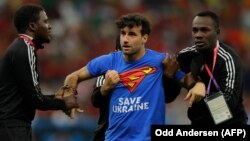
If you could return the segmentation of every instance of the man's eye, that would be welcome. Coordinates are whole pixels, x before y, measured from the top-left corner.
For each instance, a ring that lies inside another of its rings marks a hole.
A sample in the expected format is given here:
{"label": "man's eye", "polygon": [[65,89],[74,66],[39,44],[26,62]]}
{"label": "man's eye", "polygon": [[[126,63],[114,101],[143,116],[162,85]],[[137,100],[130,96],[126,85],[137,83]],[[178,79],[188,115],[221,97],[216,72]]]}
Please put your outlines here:
{"label": "man's eye", "polygon": [[197,32],[199,30],[195,29],[192,29],[193,32]]}

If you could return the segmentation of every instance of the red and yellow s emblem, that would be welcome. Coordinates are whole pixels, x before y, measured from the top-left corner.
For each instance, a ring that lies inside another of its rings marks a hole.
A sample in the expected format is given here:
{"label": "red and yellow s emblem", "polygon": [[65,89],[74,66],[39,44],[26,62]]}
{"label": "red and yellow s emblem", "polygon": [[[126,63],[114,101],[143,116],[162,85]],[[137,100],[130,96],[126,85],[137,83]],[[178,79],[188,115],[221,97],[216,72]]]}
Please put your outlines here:
{"label": "red and yellow s emblem", "polygon": [[144,67],[139,68],[126,72],[120,74],[121,82],[124,86],[128,88],[130,92],[133,92],[145,77],[146,75],[154,73],[156,71],[156,67],[146,66]]}

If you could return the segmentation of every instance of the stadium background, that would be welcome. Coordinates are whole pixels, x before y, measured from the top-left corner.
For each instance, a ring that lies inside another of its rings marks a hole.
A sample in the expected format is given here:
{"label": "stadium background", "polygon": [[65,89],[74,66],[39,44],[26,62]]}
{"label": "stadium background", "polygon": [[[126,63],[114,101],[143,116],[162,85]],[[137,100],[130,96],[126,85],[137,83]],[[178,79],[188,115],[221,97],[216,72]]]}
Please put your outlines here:
{"label": "stadium background", "polygon": [[[152,31],[149,42],[147,46],[152,49],[163,52],[177,53],[181,49],[192,44],[191,37],[191,24],[193,16],[198,12],[202,10],[208,9],[218,13],[221,21],[221,40],[231,45],[240,55],[245,65],[247,72],[245,78],[246,84],[244,94],[244,104],[250,117],[250,34],[250,0],[152,0],[0,0],[0,56],[1,58],[5,50],[11,42],[16,36],[16,32],[13,26],[12,20],[13,12],[21,5],[25,3],[37,3],[43,5],[45,8],[53,28],[53,41],[44,49],[39,51],[39,63],[41,78],[41,87],[44,94],[49,94],[54,92],[61,86],[66,75],[81,67],[93,58],[114,50],[116,31],[114,20],[121,15],[131,12],[138,12],[142,13],[149,19],[152,24]],[[90,103],[90,95],[93,88],[94,78],[80,84],[78,88],[79,94],[79,101],[85,110],[83,114],[78,115],[76,119],[70,119],[59,111],[50,111],[44,112],[38,111],[33,124],[34,141],[88,141],[92,139],[98,116],[98,110],[94,108]],[[174,102],[167,105],[166,120],[166,124],[189,124],[186,113],[187,105],[183,100],[184,94],[182,94]]]}

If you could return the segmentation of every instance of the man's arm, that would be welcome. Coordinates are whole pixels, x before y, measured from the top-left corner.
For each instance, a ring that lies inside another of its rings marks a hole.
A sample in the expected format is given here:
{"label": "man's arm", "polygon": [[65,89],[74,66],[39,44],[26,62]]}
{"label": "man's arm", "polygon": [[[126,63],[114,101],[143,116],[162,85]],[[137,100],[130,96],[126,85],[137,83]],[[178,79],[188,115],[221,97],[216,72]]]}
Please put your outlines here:
{"label": "man's arm", "polygon": [[[64,85],[64,86],[72,89],[76,89],[79,82],[80,83],[82,81],[92,78],[92,77],[89,72],[86,66],[85,66],[79,70],[76,71],[68,75],[65,80]],[[107,71],[105,75],[105,79],[106,79],[104,84],[101,88],[101,93],[104,95],[108,94],[108,93],[120,80],[119,73],[114,70],[110,70],[112,71]]]}
{"label": "man's arm", "polygon": [[[178,61],[180,65],[180,69],[187,74],[186,75],[183,80],[181,80],[183,84],[189,91],[189,92],[184,99],[185,100],[188,102],[188,106],[191,107],[193,102],[199,101],[205,97],[206,88],[204,83],[201,81],[200,76],[199,78],[201,68],[203,64],[203,59],[202,55],[194,51],[193,47],[190,47],[183,49],[178,56]],[[194,57],[196,61],[194,63]]]}
{"label": "man's arm", "polygon": [[77,89],[77,85],[81,82],[88,79],[92,78],[92,77],[89,72],[86,65],[85,67],[84,65],[84,67],[66,76],[66,78],[64,82],[64,86],[66,86],[73,89]]}
{"label": "man's arm", "polygon": [[103,76],[98,77],[96,83],[96,87],[93,92],[91,99],[92,99],[92,102],[95,107],[99,107],[104,100],[108,100],[105,98],[110,95],[111,91],[116,85],[120,80],[120,78],[118,72],[114,70],[109,70],[105,75],[105,80]]}
{"label": "man's arm", "polygon": [[176,79],[172,78],[164,77],[163,79],[164,89],[165,97],[165,101],[166,103],[170,103],[173,102],[180,93],[181,87],[175,80]]}
{"label": "man's arm", "polygon": [[[237,109],[238,104],[235,103],[241,103],[238,101],[242,101],[242,95],[244,79],[244,71],[245,71],[242,63],[240,59],[233,56],[231,57],[227,57],[231,59],[229,59],[222,65],[220,70],[218,70],[219,78],[216,79],[217,82],[218,80],[220,87],[220,88],[224,95],[228,105],[230,107],[231,111],[235,111],[235,109]],[[227,69],[228,67],[229,65],[231,69]]]}
{"label": "man's arm", "polygon": [[184,71],[180,70],[180,66],[175,55],[172,55],[166,54],[166,56],[162,62],[164,71],[164,75],[167,79],[168,77],[168,81],[164,81],[166,82],[175,80],[177,82],[183,87],[187,89],[188,90],[192,88],[195,84],[197,81],[196,77],[190,72],[186,74]]}
{"label": "man's arm", "polygon": [[37,70],[37,64],[36,60],[37,60],[35,52],[34,47],[30,46],[26,46],[21,40],[20,42],[22,49],[19,50],[9,56],[11,59],[10,65],[13,67],[13,74],[16,79],[16,82],[20,92],[22,93],[25,101],[28,101],[31,107],[34,108],[41,110],[65,110],[68,108],[73,107],[77,107],[75,97],[67,97],[67,100],[63,99],[57,99],[53,97],[55,96],[49,96],[43,95],[41,89],[39,85],[39,76]]}
{"label": "man's arm", "polygon": [[103,74],[102,76],[99,76],[96,80],[95,86],[93,92],[91,96],[91,101],[93,106],[97,108],[99,108],[104,99],[104,97],[101,93],[101,87],[104,83],[105,79]]}
{"label": "man's arm", "polygon": [[[188,101],[189,108],[190,107],[191,107],[193,102],[194,102],[201,100],[204,96],[205,98],[205,85],[201,82],[197,80],[197,77],[194,77],[194,76],[191,72],[187,74],[180,70],[180,67],[178,62],[175,56],[171,54],[169,58],[167,54],[163,61],[164,74],[167,78],[174,79],[183,87],[187,89],[189,91],[187,96],[186,96],[184,100]],[[177,97],[176,93],[173,96]],[[172,101],[173,100],[176,98],[172,97]],[[176,92],[177,92],[178,89],[176,89]],[[166,85],[165,83],[164,85]],[[166,94],[166,91],[165,92]]]}

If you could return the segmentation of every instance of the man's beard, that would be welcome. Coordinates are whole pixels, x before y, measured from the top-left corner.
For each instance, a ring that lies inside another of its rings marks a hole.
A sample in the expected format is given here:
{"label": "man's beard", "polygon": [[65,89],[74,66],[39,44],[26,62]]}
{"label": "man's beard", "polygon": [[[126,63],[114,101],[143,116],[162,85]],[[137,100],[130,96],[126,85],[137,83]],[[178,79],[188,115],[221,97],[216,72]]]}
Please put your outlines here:
{"label": "man's beard", "polygon": [[42,44],[45,43],[50,43],[50,38],[45,38],[37,37],[38,42]]}

